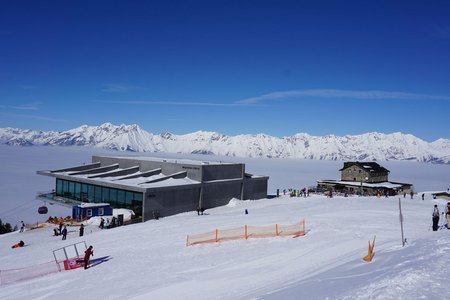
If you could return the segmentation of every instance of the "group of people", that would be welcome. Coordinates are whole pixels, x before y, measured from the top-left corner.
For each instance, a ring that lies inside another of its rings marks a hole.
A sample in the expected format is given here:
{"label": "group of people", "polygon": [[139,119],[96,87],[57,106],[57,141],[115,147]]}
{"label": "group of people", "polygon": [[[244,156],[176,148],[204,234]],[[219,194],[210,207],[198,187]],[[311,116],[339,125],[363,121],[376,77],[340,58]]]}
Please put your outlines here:
{"label": "group of people", "polygon": [[115,227],[119,224],[117,224],[117,219],[114,215],[111,219],[111,223],[107,217],[105,223],[105,219],[101,218],[99,226],[100,229],[111,228]]}
{"label": "group of people", "polygon": [[62,240],[66,240],[67,236],[67,226],[62,222],[60,222],[58,228],[54,228],[53,230],[54,232],[54,236],[57,236],[62,235]]}
{"label": "group of people", "polygon": [[[67,226],[62,223],[60,223],[59,226],[59,228],[53,228],[54,236],[57,236],[62,235],[62,240],[66,240],[68,231],[67,228]],[[79,235],[80,237],[84,235],[84,226],[85,225],[81,224],[79,230]]]}
{"label": "group of people", "polygon": [[[432,215],[432,227],[433,231],[437,231],[439,227],[440,213],[437,205],[434,205],[434,207]],[[447,229],[450,229],[450,225],[449,227],[450,221],[450,202],[448,202],[446,208],[446,212],[445,216],[447,221]],[[444,214],[444,213],[445,212],[441,213]]]}

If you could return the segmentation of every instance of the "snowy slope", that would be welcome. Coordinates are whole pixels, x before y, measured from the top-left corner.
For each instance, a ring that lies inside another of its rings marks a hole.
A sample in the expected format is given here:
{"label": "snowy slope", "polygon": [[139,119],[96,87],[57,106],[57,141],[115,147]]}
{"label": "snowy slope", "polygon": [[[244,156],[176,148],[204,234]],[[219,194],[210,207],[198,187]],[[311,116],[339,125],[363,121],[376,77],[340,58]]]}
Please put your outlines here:
{"label": "snowy slope", "polygon": [[[447,299],[450,295],[449,274],[450,230],[429,231],[432,206],[436,203],[442,208],[446,201],[431,200],[431,195],[426,193],[426,200],[414,199],[402,199],[405,236],[409,242],[402,248],[398,214],[398,198],[353,197],[349,198],[337,197],[331,199],[315,195],[308,198],[283,198],[251,201],[234,201],[227,206],[207,210],[205,216],[198,216],[195,212],[187,213],[139,224],[101,231],[94,225],[87,225],[84,238],[78,237],[76,229],[71,228],[66,242],[52,235],[51,228],[4,235],[0,237],[0,270],[32,266],[52,260],[52,250],[82,240],[94,246],[94,258],[109,256],[109,260],[87,270],[79,269],[49,275],[0,287],[0,299],[79,299],[81,290],[83,299],[346,299]],[[306,218],[307,236],[295,239],[288,237],[233,241],[213,244],[185,247],[186,234],[250,225],[289,224]],[[363,263],[362,258],[367,252],[367,242],[376,234],[375,257],[372,263]],[[9,247],[20,239],[27,243],[26,247],[14,250]],[[248,209],[249,215],[244,215],[244,209]]]}
{"label": "snowy slope", "polygon": [[167,133],[156,135],[148,132],[136,125],[124,125],[116,126],[108,122],[99,126],[83,126],[63,132],[48,132],[7,128],[0,128],[0,141],[9,145],[20,145],[27,146],[34,145],[91,146],[106,149],[123,150],[146,152],[190,153],[245,157],[292,158],[327,160],[377,160],[381,161],[396,160],[410,160],[424,162],[450,163],[450,141],[442,139],[429,143],[411,135],[399,133],[385,134],[375,132],[352,136],[347,135],[342,137],[332,135],[319,137],[301,133],[288,137],[279,138],[264,134],[227,136],[219,133],[200,131],[184,135],[178,135]]}

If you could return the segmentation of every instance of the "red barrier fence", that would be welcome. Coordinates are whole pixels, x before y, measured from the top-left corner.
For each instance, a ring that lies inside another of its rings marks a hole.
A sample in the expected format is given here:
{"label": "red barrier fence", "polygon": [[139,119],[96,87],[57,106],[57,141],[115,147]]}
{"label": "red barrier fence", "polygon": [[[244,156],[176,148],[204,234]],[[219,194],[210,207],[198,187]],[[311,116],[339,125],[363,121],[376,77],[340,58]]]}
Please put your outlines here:
{"label": "red barrier fence", "polygon": [[207,243],[212,243],[229,240],[234,240],[254,238],[265,238],[281,236],[301,236],[305,234],[305,221],[304,219],[298,223],[287,225],[280,225],[280,224],[261,226],[251,226],[245,225],[241,227],[221,230],[217,229],[216,230],[200,234],[191,235],[187,235],[186,242],[186,246]]}

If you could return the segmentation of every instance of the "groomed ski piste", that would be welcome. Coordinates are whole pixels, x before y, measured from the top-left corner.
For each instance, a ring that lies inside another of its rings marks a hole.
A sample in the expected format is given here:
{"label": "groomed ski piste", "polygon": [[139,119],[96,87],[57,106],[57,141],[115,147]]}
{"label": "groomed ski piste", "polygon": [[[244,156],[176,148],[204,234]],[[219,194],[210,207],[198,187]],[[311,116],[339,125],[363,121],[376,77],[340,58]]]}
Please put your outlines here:
{"label": "groomed ski piste", "polygon": [[[87,245],[93,245],[95,258],[108,257],[108,259],[86,270],[78,269],[54,273],[0,286],[0,299],[271,299],[448,299],[450,295],[448,280],[450,273],[450,230],[445,229],[433,232],[431,228],[431,212],[435,203],[442,212],[447,201],[432,198],[431,193],[425,192],[425,201],[416,195],[413,199],[401,197],[406,245],[402,246],[399,216],[398,197],[332,197],[311,194],[308,198],[283,196],[279,198],[249,201],[233,200],[226,206],[206,210],[203,216],[190,212],[137,224],[104,230],[93,224],[85,226],[85,236],[79,238],[77,228],[70,228],[67,240],[52,236],[53,227],[12,233],[0,236],[0,269],[16,269],[39,265],[53,260],[52,250],[85,240]],[[298,238],[284,237],[238,240],[185,247],[186,234],[200,233],[218,228],[231,228],[245,225],[292,224],[303,218],[306,220],[306,235]],[[368,240],[372,240],[376,234],[373,260],[369,263],[362,260],[367,253]],[[11,250],[11,245],[22,239],[27,246]]]}

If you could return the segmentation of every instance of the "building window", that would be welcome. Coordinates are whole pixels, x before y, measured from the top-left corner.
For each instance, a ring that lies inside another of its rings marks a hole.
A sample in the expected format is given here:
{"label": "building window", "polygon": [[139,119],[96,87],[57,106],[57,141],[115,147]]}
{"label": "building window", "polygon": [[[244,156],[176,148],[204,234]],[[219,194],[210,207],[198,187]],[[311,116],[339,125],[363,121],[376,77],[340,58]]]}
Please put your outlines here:
{"label": "building window", "polygon": [[102,188],[98,186],[94,186],[95,189],[94,200],[95,203],[101,203],[102,201]]}
{"label": "building window", "polygon": [[92,217],[92,209],[87,209],[86,213],[87,215],[87,217]]}
{"label": "building window", "polygon": [[104,215],[104,208],[98,208],[98,215],[100,216]]}

